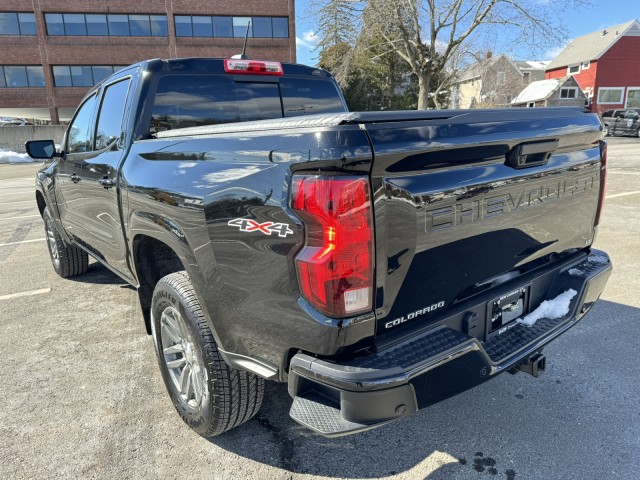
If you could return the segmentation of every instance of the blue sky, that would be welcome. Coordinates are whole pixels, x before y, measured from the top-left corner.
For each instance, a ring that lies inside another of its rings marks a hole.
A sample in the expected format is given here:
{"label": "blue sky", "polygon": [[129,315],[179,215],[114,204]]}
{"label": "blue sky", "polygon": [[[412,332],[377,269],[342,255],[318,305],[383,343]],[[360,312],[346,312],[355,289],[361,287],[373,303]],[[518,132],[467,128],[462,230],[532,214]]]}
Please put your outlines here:
{"label": "blue sky", "polygon": [[[572,11],[570,15],[564,15],[563,22],[567,29],[566,34],[570,40],[591,32],[635,19],[640,19],[640,0],[591,0],[592,6]],[[314,41],[315,23],[312,12],[309,12],[309,0],[295,0],[296,18],[297,61],[314,67],[317,61],[318,52],[314,50]],[[532,55],[525,49],[514,51],[517,60],[550,60],[565,46],[560,44],[542,54]],[[539,0],[546,3],[556,0]],[[493,53],[504,53],[497,51]]]}

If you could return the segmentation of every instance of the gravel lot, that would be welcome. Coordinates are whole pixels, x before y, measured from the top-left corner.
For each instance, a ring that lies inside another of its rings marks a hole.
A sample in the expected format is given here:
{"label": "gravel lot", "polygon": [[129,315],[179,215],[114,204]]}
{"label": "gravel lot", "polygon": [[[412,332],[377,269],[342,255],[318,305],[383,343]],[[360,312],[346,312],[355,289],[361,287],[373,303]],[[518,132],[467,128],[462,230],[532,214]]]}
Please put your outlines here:
{"label": "gravel lot", "polygon": [[189,431],[175,412],[164,389],[150,338],[145,333],[135,291],[100,265],[92,262],[87,275],[70,281],[58,278],[51,267],[33,194],[33,175],[38,165],[0,165],[0,304],[2,322],[0,374],[5,387],[0,391],[0,478],[68,477],[133,478],[286,479],[336,478],[461,479],[640,479],[640,363],[637,359],[640,313],[640,139],[615,138],[610,141],[607,199],[596,247],[608,251],[616,267],[601,301],[583,322],[546,348],[548,373],[537,379],[524,375],[503,375],[495,380],[389,426],[337,440],[326,440],[298,426],[288,416],[290,401],[284,385],[269,384],[264,406],[254,421],[210,442]]}

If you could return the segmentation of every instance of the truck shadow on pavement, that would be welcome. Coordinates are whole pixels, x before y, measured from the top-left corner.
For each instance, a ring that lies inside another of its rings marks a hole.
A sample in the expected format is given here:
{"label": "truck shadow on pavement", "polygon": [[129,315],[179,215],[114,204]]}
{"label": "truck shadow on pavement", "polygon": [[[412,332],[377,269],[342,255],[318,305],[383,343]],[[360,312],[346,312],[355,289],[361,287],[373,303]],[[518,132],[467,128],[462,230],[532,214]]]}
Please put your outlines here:
{"label": "truck shadow on pavement", "polygon": [[[388,477],[414,479],[462,479],[495,477],[510,480],[521,478],[579,478],[588,472],[595,478],[606,478],[613,466],[604,464],[592,453],[613,443],[626,446],[626,451],[632,452],[640,427],[621,438],[621,424],[607,417],[613,403],[619,417],[636,411],[640,387],[623,379],[640,378],[640,364],[630,361],[636,357],[636,342],[631,334],[640,322],[640,308],[601,300],[581,323],[545,348],[549,364],[547,372],[537,379],[522,373],[515,375],[504,374],[490,382],[381,428],[343,438],[326,439],[295,423],[288,415],[291,402],[286,385],[268,382],[262,409],[252,421],[226,434],[210,440],[213,444],[246,458],[294,473],[331,477],[366,478]],[[628,472],[633,472],[640,462],[629,455]],[[621,363],[625,364],[624,373],[620,368]]]}
{"label": "truck shadow on pavement", "polygon": [[105,285],[120,285],[124,288],[129,288],[135,290],[135,288],[128,284],[128,283],[99,262],[90,259],[90,263],[86,274],[70,277],[67,280],[78,282]]}

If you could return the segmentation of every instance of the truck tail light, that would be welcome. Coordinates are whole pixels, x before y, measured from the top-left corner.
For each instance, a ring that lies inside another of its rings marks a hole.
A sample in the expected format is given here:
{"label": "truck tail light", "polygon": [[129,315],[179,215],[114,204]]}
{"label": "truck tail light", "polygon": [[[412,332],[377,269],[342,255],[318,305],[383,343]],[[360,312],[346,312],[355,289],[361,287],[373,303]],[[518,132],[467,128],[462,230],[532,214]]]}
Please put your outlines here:
{"label": "truck tail light", "polygon": [[600,198],[596,217],[595,226],[599,225],[605,199],[606,188],[607,158],[607,144],[602,141],[601,148],[602,166],[601,170],[600,187]]}
{"label": "truck tail light", "polygon": [[302,295],[319,311],[330,317],[346,317],[372,310],[373,286],[373,235],[372,207],[368,176],[338,176],[300,175],[293,177],[292,194],[292,207],[305,225],[305,243],[295,260],[297,273]]}
{"label": "truck tail light", "polygon": [[270,75],[279,76],[283,75],[283,69],[281,63],[278,62],[266,61],[244,60],[234,59],[224,59],[224,69],[226,73],[256,74],[257,75]]}

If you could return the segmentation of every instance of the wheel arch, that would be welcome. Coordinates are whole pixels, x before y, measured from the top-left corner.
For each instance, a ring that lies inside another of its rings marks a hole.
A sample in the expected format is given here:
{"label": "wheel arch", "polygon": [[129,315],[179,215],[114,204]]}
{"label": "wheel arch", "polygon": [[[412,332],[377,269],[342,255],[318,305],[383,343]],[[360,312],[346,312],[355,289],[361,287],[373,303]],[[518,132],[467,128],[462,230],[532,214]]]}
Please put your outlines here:
{"label": "wheel arch", "polygon": [[36,190],[36,200],[39,212],[41,217],[45,216],[44,215],[44,211],[47,205],[43,194],[40,190]]}
{"label": "wheel arch", "polygon": [[134,237],[132,244],[132,256],[138,284],[138,294],[147,333],[151,335],[151,319],[150,310],[153,291],[158,281],[166,275],[187,269],[182,259],[176,250],[163,241],[154,236],[143,234],[139,234]]}

